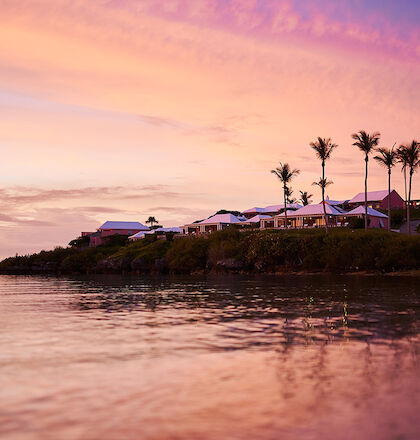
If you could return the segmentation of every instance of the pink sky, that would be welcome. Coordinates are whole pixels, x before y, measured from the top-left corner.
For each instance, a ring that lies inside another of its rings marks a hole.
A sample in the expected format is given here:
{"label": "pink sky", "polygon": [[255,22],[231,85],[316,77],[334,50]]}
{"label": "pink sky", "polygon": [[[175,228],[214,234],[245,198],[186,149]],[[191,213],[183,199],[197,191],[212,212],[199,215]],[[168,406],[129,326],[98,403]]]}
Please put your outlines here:
{"label": "pink sky", "polygon": [[[404,143],[420,137],[420,50],[419,7],[409,0],[404,0],[396,11],[390,1],[353,1],[196,0],[134,1],[0,0],[0,144],[3,158],[0,176],[0,257],[64,245],[83,230],[94,230],[106,220],[145,220],[152,214],[166,226],[180,225],[209,215],[220,208],[242,210],[281,202],[281,187],[269,171],[283,160],[302,171],[292,184],[293,189],[311,191],[319,201],[319,193],[310,184],[320,176],[320,166],[308,144],[318,136],[330,136],[339,145],[327,167],[328,177],[335,182],[328,192],[332,199],[349,198],[363,190],[363,155],[351,145],[350,134],[361,129],[381,131],[381,146]],[[371,161],[369,186],[370,190],[386,189],[386,172]],[[398,168],[393,172],[393,186],[403,195],[403,182]],[[413,187],[414,198],[420,198],[420,186],[416,175]]]}

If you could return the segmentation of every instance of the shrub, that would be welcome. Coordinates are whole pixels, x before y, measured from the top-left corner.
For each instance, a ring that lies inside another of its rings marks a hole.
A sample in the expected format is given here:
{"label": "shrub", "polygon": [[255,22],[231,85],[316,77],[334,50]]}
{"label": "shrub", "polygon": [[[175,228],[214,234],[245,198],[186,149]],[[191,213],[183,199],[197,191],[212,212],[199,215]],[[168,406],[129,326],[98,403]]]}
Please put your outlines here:
{"label": "shrub", "polygon": [[[349,220],[348,228],[353,229],[363,229],[365,226],[364,218],[355,217],[351,217]],[[370,223],[370,219],[368,219],[368,224]]]}
{"label": "shrub", "polygon": [[126,235],[115,234],[103,238],[104,244],[101,246],[123,246],[127,244],[128,242],[128,236]]}
{"label": "shrub", "polygon": [[399,228],[402,224],[404,220],[405,217],[404,214],[399,211],[391,211],[391,228],[395,228],[395,229]]}
{"label": "shrub", "polygon": [[207,256],[208,240],[202,237],[185,237],[173,241],[166,255],[170,269],[176,272],[187,273],[192,271],[205,269]]}
{"label": "shrub", "polygon": [[84,237],[79,237],[69,242],[69,246],[79,248],[88,247],[90,242],[90,237],[88,236],[82,236]]}
{"label": "shrub", "polygon": [[242,252],[241,239],[243,234],[236,228],[227,228],[227,229],[216,232],[208,236],[208,244],[207,261],[209,266],[214,266],[218,261],[230,258],[238,259],[242,259]]}

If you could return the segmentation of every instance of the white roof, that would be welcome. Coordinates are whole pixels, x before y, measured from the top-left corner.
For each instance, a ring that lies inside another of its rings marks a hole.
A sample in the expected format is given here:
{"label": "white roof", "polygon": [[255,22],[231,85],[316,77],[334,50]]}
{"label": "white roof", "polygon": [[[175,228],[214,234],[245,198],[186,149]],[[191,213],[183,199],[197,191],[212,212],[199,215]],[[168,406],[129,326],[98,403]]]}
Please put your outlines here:
{"label": "white roof", "polygon": [[[263,208],[259,207],[254,207],[243,211],[244,214],[249,213],[261,213],[261,214],[269,212],[276,212],[281,210],[284,209],[284,202],[283,204],[271,205],[269,205]],[[302,205],[295,203],[291,204],[287,204],[287,208],[296,209],[298,209],[302,207]]]}
{"label": "white roof", "polygon": [[332,200],[327,198],[326,200],[325,198],[325,202],[328,203],[328,204],[333,206],[340,205],[346,202],[345,200]]}
{"label": "white roof", "polygon": [[138,239],[144,238],[145,234],[150,233],[147,231],[141,231],[133,235],[129,236],[129,240]]}
{"label": "white roof", "polygon": [[242,212],[245,213],[254,213],[254,212],[258,213],[262,213],[264,212],[264,208],[257,207],[253,207],[253,208],[248,209]]}
{"label": "white roof", "polygon": [[149,230],[149,227],[146,226],[139,222],[113,221],[107,221],[98,229],[112,229],[133,230]]}
{"label": "white roof", "polygon": [[[303,216],[312,215],[317,215],[324,214],[323,205],[322,203],[318,204],[310,204],[305,206],[298,210],[291,213],[290,215],[293,216],[300,216],[305,215]],[[327,215],[334,215],[338,216],[343,214],[339,210],[334,207],[329,205],[326,202],[325,206]]]}
{"label": "white roof", "polygon": [[[373,191],[367,192],[367,200],[370,201],[380,201],[384,199],[388,194],[388,190],[382,190],[380,191]],[[365,198],[365,196],[364,192],[359,192],[356,196],[352,198],[349,202],[350,203],[364,202]]]}
{"label": "white roof", "polygon": [[[388,216],[372,208],[368,207],[367,209],[368,215],[369,216],[385,218],[388,218]],[[365,214],[365,208],[362,204],[347,213],[346,215],[356,215]]]}
{"label": "white roof", "polygon": [[252,223],[257,223],[264,219],[269,219],[273,218],[273,217],[269,215],[258,214],[253,217],[250,219],[246,221]]}
{"label": "white roof", "polygon": [[170,227],[164,228],[166,227],[162,227],[160,228],[154,229],[148,232],[148,234],[158,232],[168,232],[181,233],[182,231],[182,229],[178,227]]}
{"label": "white roof", "polygon": [[[291,216],[290,215],[295,213],[297,211],[291,210],[286,210],[286,212],[287,216]],[[276,217],[285,217],[285,213],[283,211],[283,213],[276,215]]]}
{"label": "white roof", "polygon": [[[279,211],[282,209],[284,209],[285,205],[283,204],[280,204],[276,205],[269,205],[264,208],[264,212],[274,212]],[[287,208],[296,209],[302,208],[302,205],[295,203],[291,204],[291,203],[287,204],[286,203]]]}
{"label": "white roof", "polygon": [[203,220],[197,224],[212,224],[223,223],[227,224],[240,223],[243,221],[234,215],[229,213],[230,214],[217,214],[207,219]]}

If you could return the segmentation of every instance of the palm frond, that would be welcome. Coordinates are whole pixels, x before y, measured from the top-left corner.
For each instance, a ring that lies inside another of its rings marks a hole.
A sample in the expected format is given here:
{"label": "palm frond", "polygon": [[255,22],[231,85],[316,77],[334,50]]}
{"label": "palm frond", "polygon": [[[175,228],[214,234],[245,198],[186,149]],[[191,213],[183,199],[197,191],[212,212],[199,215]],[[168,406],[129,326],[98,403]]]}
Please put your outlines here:
{"label": "palm frond", "polygon": [[351,137],[356,141],[352,145],[357,147],[367,155],[379,144],[380,136],[380,132],[374,132],[371,134],[367,133],[365,130],[361,130],[357,133],[353,133]]}
{"label": "palm frond", "polygon": [[378,164],[385,167],[389,169],[393,167],[396,164],[397,160],[397,153],[394,149],[395,143],[394,146],[390,149],[382,148],[378,148],[376,151],[381,154],[374,156],[374,158]]}
{"label": "palm frond", "polygon": [[318,137],[316,141],[315,142],[311,142],[310,145],[312,147],[315,152],[317,157],[323,161],[327,160],[330,156],[333,150],[338,147],[338,145],[332,142],[331,138],[324,138]]}
{"label": "palm frond", "polygon": [[284,185],[287,185],[292,179],[294,177],[300,173],[300,170],[296,169],[291,169],[289,164],[287,163],[282,164],[280,161],[279,166],[273,170],[271,170],[271,173],[278,175],[277,176]]}
{"label": "palm frond", "polygon": [[403,168],[409,168],[411,173],[417,170],[420,165],[420,143],[415,140],[413,140],[410,144],[406,145],[401,145],[397,150],[397,160],[401,163]]}
{"label": "palm frond", "polygon": [[319,186],[319,187],[324,189],[328,186],[334,183],[332,182],[334,181],[330,181],[325,178],[324,179],[320,178],[318,182],[313,182],[312,185],[314,185]]}

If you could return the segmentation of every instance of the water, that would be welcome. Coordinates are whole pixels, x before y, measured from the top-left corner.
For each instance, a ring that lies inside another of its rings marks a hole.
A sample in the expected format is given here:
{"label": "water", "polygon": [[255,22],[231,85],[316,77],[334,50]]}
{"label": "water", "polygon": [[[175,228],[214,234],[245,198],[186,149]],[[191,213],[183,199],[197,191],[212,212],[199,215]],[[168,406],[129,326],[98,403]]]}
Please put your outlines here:
{"label": "water", "polygon": [[7,439],[310,439],[419,439],[420,388],[419,375],[420,338],[419,334],[420,296],[418,278],[330,276],[191,278],[143,279],[135,277],[58,278],[48,277],[0,276],[0,437]]}

